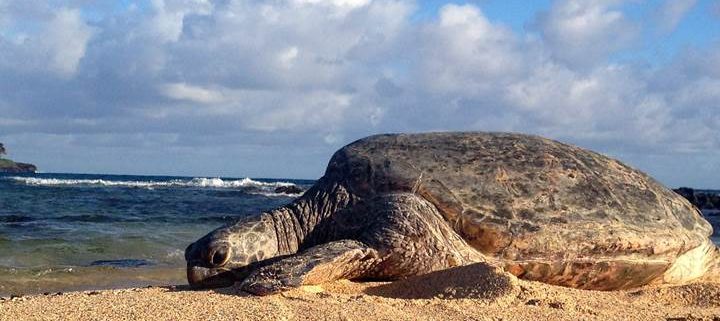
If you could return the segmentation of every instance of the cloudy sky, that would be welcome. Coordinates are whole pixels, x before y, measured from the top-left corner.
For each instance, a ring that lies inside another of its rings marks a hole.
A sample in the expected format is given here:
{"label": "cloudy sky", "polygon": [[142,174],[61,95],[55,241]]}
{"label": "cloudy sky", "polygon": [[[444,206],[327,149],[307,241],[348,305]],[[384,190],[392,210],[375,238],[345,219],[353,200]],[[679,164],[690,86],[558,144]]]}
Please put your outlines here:
{"label": "cloudy sky", "polygon": [[373,133],[454,130],[512,131],[538,134],[603,152],[649,173],[670,186],[720,187],[720,0],[567,0],[545,1],[497,0],[465,1],[343,0],[259,0],[46,1],[0,0],[0,138],[14,159],[34,162],[45,172],[159,174],[207,176],[316,178],[321,175],[333,151],[347,143]]}

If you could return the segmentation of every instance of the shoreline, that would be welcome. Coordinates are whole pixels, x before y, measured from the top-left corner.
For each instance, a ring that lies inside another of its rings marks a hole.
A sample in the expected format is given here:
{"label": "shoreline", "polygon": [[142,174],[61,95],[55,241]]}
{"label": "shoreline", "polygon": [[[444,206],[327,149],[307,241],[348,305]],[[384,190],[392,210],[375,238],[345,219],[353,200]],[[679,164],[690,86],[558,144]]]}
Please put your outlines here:
{"label": "shoreline", "polygon": [[184,267],[157,266],[157,267],[122,268],[108,267],[75,267],[68,269],[44,270],[40,271],[30,270],[0,270],[0,297],[17,296],[30,296],[46,293],[88,291],[97,291],[130,288],[140,288],[150,286],[165,286],[169,284],[183,283],[186,279]]}
{"label": "shoreline", "polygon": [[202,319],[283,320],[323,319],[328,320],[536,320],[714,320],[720,318],[720,284],[703,281],[685,285],[667,286],[653,286],[621,291],[596,291],[572,289],[535,282],[513,279],[508,284],[510,291],[493,291],[506,288],[494,278],[478,280],[471,272],[470,288],[463,286],[468,280],[451,280],[452,272],[439,272],[431,278],[417,277],[393,283],[381,282],[356,282],[344,280],[318,286],[306,286],[266,297],[252,296],[233,287],[210,290],[192,290],[186,285],[75,292],[59,294],[37,295],[0,299],[0,320],[134,320],[193,320]]}

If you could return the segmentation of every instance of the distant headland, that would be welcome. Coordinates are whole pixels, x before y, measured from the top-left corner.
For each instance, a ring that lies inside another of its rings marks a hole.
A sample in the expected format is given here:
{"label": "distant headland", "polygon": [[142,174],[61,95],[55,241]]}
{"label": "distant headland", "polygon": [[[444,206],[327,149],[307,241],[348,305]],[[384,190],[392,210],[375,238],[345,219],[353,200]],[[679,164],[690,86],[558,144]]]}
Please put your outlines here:
{"label": "distant headland", "polygon": [[32,164],[15,162],[9,159],[4,158],[3,156],[6,155],[6,150],[3,144],[0,142],[0,173],[34,173],[37,171],[37,167]]}
{"label": "distant headland", "polygon": [[689,200],[695,206],[702,210],[720,210],[720,192],[716,191],[702,190],[696,190],[691,188],[685,187],[679,188],[674,190],[674,191]]}

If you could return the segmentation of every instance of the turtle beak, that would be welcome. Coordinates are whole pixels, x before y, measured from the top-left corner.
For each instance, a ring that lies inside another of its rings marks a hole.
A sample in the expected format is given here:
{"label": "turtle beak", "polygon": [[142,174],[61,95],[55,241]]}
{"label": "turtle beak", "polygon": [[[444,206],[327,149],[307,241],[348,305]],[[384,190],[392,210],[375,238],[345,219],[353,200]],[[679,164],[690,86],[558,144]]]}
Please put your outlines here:
{"label": "turtle beak", "polygon": [[194,266],[188,263],[187,270],[187,276],[188,282],[191,288],[199,289],[206,288],[212,288],[227,287],[232,285],[236,282],[235,276],[231,271],[225,270],[201,267],[202,266]]}
{"label": "turtle beak", "polygon": [[185,257],[187,264],[187,277],[189,285],[193,288],[210,288],[225,287],[233,285],[236,280],[234,273],[225,266],[229,259],[229,247],[222,243],[210,245],[206,242],[200,241],[190,244],[185,251]]}

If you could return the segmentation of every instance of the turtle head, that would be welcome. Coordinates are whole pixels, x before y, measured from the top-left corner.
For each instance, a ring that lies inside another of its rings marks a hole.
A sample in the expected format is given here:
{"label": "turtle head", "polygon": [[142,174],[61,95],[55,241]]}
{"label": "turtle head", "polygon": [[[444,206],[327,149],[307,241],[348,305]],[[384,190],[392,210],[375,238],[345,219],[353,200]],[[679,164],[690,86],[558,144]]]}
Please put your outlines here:
{"label": "turtle head", "polygon": [[188,246],[185,251],[185,257],[187,264],[187,276],[190,286],[194,288],[212,288],[229,286],[245,278],[260,262],[278,255],[278,242],[272,219],[267,215],[249,217],[227,226],[216,229]]}

